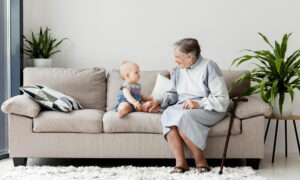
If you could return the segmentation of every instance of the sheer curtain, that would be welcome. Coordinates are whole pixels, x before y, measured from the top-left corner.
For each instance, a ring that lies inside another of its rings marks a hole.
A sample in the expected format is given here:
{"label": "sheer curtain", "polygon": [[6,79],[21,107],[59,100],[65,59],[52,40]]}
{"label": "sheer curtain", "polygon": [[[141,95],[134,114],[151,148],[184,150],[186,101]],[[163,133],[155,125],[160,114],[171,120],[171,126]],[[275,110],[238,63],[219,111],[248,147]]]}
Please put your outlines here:
{"label": "sheer curtain", "polygon": [[[8,79],[7,73],[8,75],[7,67],[8,63],[7,62],[7,55],[9,51],[8,51],[7,47],[8,38],[7,40],[8,30],[8,26],[7,18],[8,20],[7,11],[7,5],[8,5],[6,0],[1,0],[0,3],[0,104],[2,104],[8,97],[9,96],[8,92],[8,84],[7,77]],[[4,157],[8,152],[8,122],[7,117],[4,113],[0,112],[0,157]]]}

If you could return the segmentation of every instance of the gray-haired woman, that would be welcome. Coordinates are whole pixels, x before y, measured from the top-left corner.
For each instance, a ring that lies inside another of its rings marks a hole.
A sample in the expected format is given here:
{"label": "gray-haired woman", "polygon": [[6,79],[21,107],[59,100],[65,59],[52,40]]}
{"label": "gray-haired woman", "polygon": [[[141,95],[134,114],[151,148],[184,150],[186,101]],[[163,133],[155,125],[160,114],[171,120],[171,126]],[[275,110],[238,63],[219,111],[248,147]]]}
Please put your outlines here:
{"label": "gray-haired woman", "polygon": [[174,50],[175,62],[178,64],[172,77],[172,87],[162,95],[153,98],[153,100],[146,102],[143,106],[144,111],[149,112],[153,112],[156,107],[159,106],[164,109],[161,120],[163,128],[163,133],[164,137],[168,142],[173,153],[176,159],[176,165],[171,173],[181,173],[190,169],[184,155],[183,144],[182,140],[187,144],[188,148],[192,151],[194,158],[197,172],[201,173],[210,171],[210,168],[203,154],[206,144],[207,135],[211,127],[223,119],[226,115],[229,102],[229,94],[221,71],[217,64],[211,60],[202,57],[200,47],[196,39],[188,38],[176,42]]}

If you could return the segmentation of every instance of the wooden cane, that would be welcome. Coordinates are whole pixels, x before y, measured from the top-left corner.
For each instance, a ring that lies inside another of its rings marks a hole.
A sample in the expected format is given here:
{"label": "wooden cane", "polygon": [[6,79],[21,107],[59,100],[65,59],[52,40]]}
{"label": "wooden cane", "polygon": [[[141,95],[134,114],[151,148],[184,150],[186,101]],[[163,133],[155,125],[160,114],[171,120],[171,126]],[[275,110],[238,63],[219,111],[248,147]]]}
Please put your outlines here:
{"label": "wooden cane", "polygon": [[236,108],[239,101],[246,101],[247,103],[248,99],[246,98],[233,98],[232,100],[234,103],[233,108],[231,112],[231,117],[229,126],[227,135],[226,140],[226,141],[223,154],[222,155],[222,160],[220,169],[219,174],[222,174],[223,172],[223,168],[226,155],[229,141],[231,135],[231,131],[235,115]]}

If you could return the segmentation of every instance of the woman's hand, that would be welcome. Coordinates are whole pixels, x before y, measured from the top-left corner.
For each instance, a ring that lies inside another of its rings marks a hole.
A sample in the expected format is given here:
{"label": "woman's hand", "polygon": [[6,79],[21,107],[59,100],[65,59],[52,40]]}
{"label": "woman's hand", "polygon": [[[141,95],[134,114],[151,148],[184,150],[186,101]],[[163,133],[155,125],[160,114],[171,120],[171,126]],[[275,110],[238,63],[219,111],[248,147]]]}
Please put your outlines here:
{"label": "woman's hand", "polygon": [[185,109],[199,109],[200,107],[199,103],[196,101],[188,100],[184,102],[182,108]]}
{"label": "woman's hand", "polygon": [[154,112],[157,108],[160,102],[159,100],[150,100],[152,101],[148,101],[143,104],[142,108],[144,112]]}
{"label": "woman's hand", "polygon": [[137,112],[141,112],[142,110],[142,106],[139,101],[137,101],[133,104]]}

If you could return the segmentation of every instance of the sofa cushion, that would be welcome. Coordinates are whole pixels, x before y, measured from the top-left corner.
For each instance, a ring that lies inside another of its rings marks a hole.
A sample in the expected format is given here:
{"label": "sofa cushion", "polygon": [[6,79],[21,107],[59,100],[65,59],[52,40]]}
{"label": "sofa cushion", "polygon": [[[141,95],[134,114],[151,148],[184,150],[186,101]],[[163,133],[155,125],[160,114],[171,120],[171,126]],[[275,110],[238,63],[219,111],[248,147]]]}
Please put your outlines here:
{"label": "sofa cushion", "polygon": [[[103,131],[106,133],[153,133],[162,134],[161,117],[162,113],[152,113],[136,112],[130,113],[121,119],[117,117],[117,113],[112,110],[105,113],[103,117]],[[230,119],[230,113],[228,112],[226,117],[212,128],[208,135],[211,136],[220,136],[227,135]],[[235,118],[234,123],[232,127],[232,135],[241,134],[241,123],[239,119]]]}
{"label": "sofa cushion", "polygon": [[[247,102],[241,101],[238,104],[236,109],[235,116],[240,119],[244,119],[252,117],[264,115],[265,116],[270,116],[272,113],[272,107],[267,103],[266,103],[260,99],[257,98],[252,96],[245,96],[243,97],[248,99],[248,101]],[[231,111],[233,108],[233,101],[231,101],[227,109]]]}
{"label": "sofa cushion", "polygon": [[[244,70],[236,70],[232,71],[228,70],[222,70],[222,72],[228,91],[229,91],[232,86],[233,82],[239,77],[244,74],[248,73],[250,71]],[[245,80],[240,84],[236,85],[232,90],[230,96],[230,98],[236,97],[236,96],[240,95],[250,87],[250,80]]]}
{"label": "sofa cushion", "polygon": [[36,117],[40,111],[41,110],[41,106],[36,102],[26,95],[18,95],[8,99],[2,104],[1,109],[4,113],[6,113],[20,115],[31,117]]}
{"label": "sofa cushion", "polygon": [[102,119],[104,112],[104,111],[93,109],[85,109],[83,110],[75,110],[68,113],[56,111],[41,111],[37,117],[33,118],[33,131],[36,132],[69,132],[92,133],[101,133],[102,131]]}
{"label": "sofa cushion", "polygon": [[[209,136],[225,136],[227,135],[230,122],[231,117],[231,113],[227,112],[227,114],[225,118],[219,122],[214,126],[211,129],[208,135]],[[241,132],[242,125],[241,124],[241,120],[237,118],[234,118],[234,120],[231,131],[231,135],[236,135],[241,134],[242,130]]]}
{"label": "sofa cushion", "polygon": [[56,90],[62,93],[72,97],[79,101],[82,106],[87,109],[92,109],[105,110],[106,104],[106,73],[105,69],[96,67],[97,68],[84,68],[80,69],[72,68],[52,68],[28,67],[23,70],[24,74],[24,86],[37,84],[47,86]]}
{"label": "sofa cushion", "polygon": [[127,114],[126,116],[122,118],[118,118],[117,116],[117,112],[113,110],[106,112],[103,117],[103,131],[106,133],[114,133],[118,132],[131,133],[160,133],[162,132],[161,119],[161,113],[153,113],[135,112]]}
{"label": "sofa cushion", "polygon": [[[114,108],[117,104],[117,97],[120,90],[120,86],[123,80],[122,79],[119,70],[112,70],[108,73],[107,80],[107,104],[106,111],[109,111],[114,109]],[[143,93],[150,96],[155,85],[158,73],[168,78],[170,77],[169,71],[165,70],[161,70],[163,71],[141,71],[141,77],[139,82],[141,85],[141,89],[142,93]]]}

